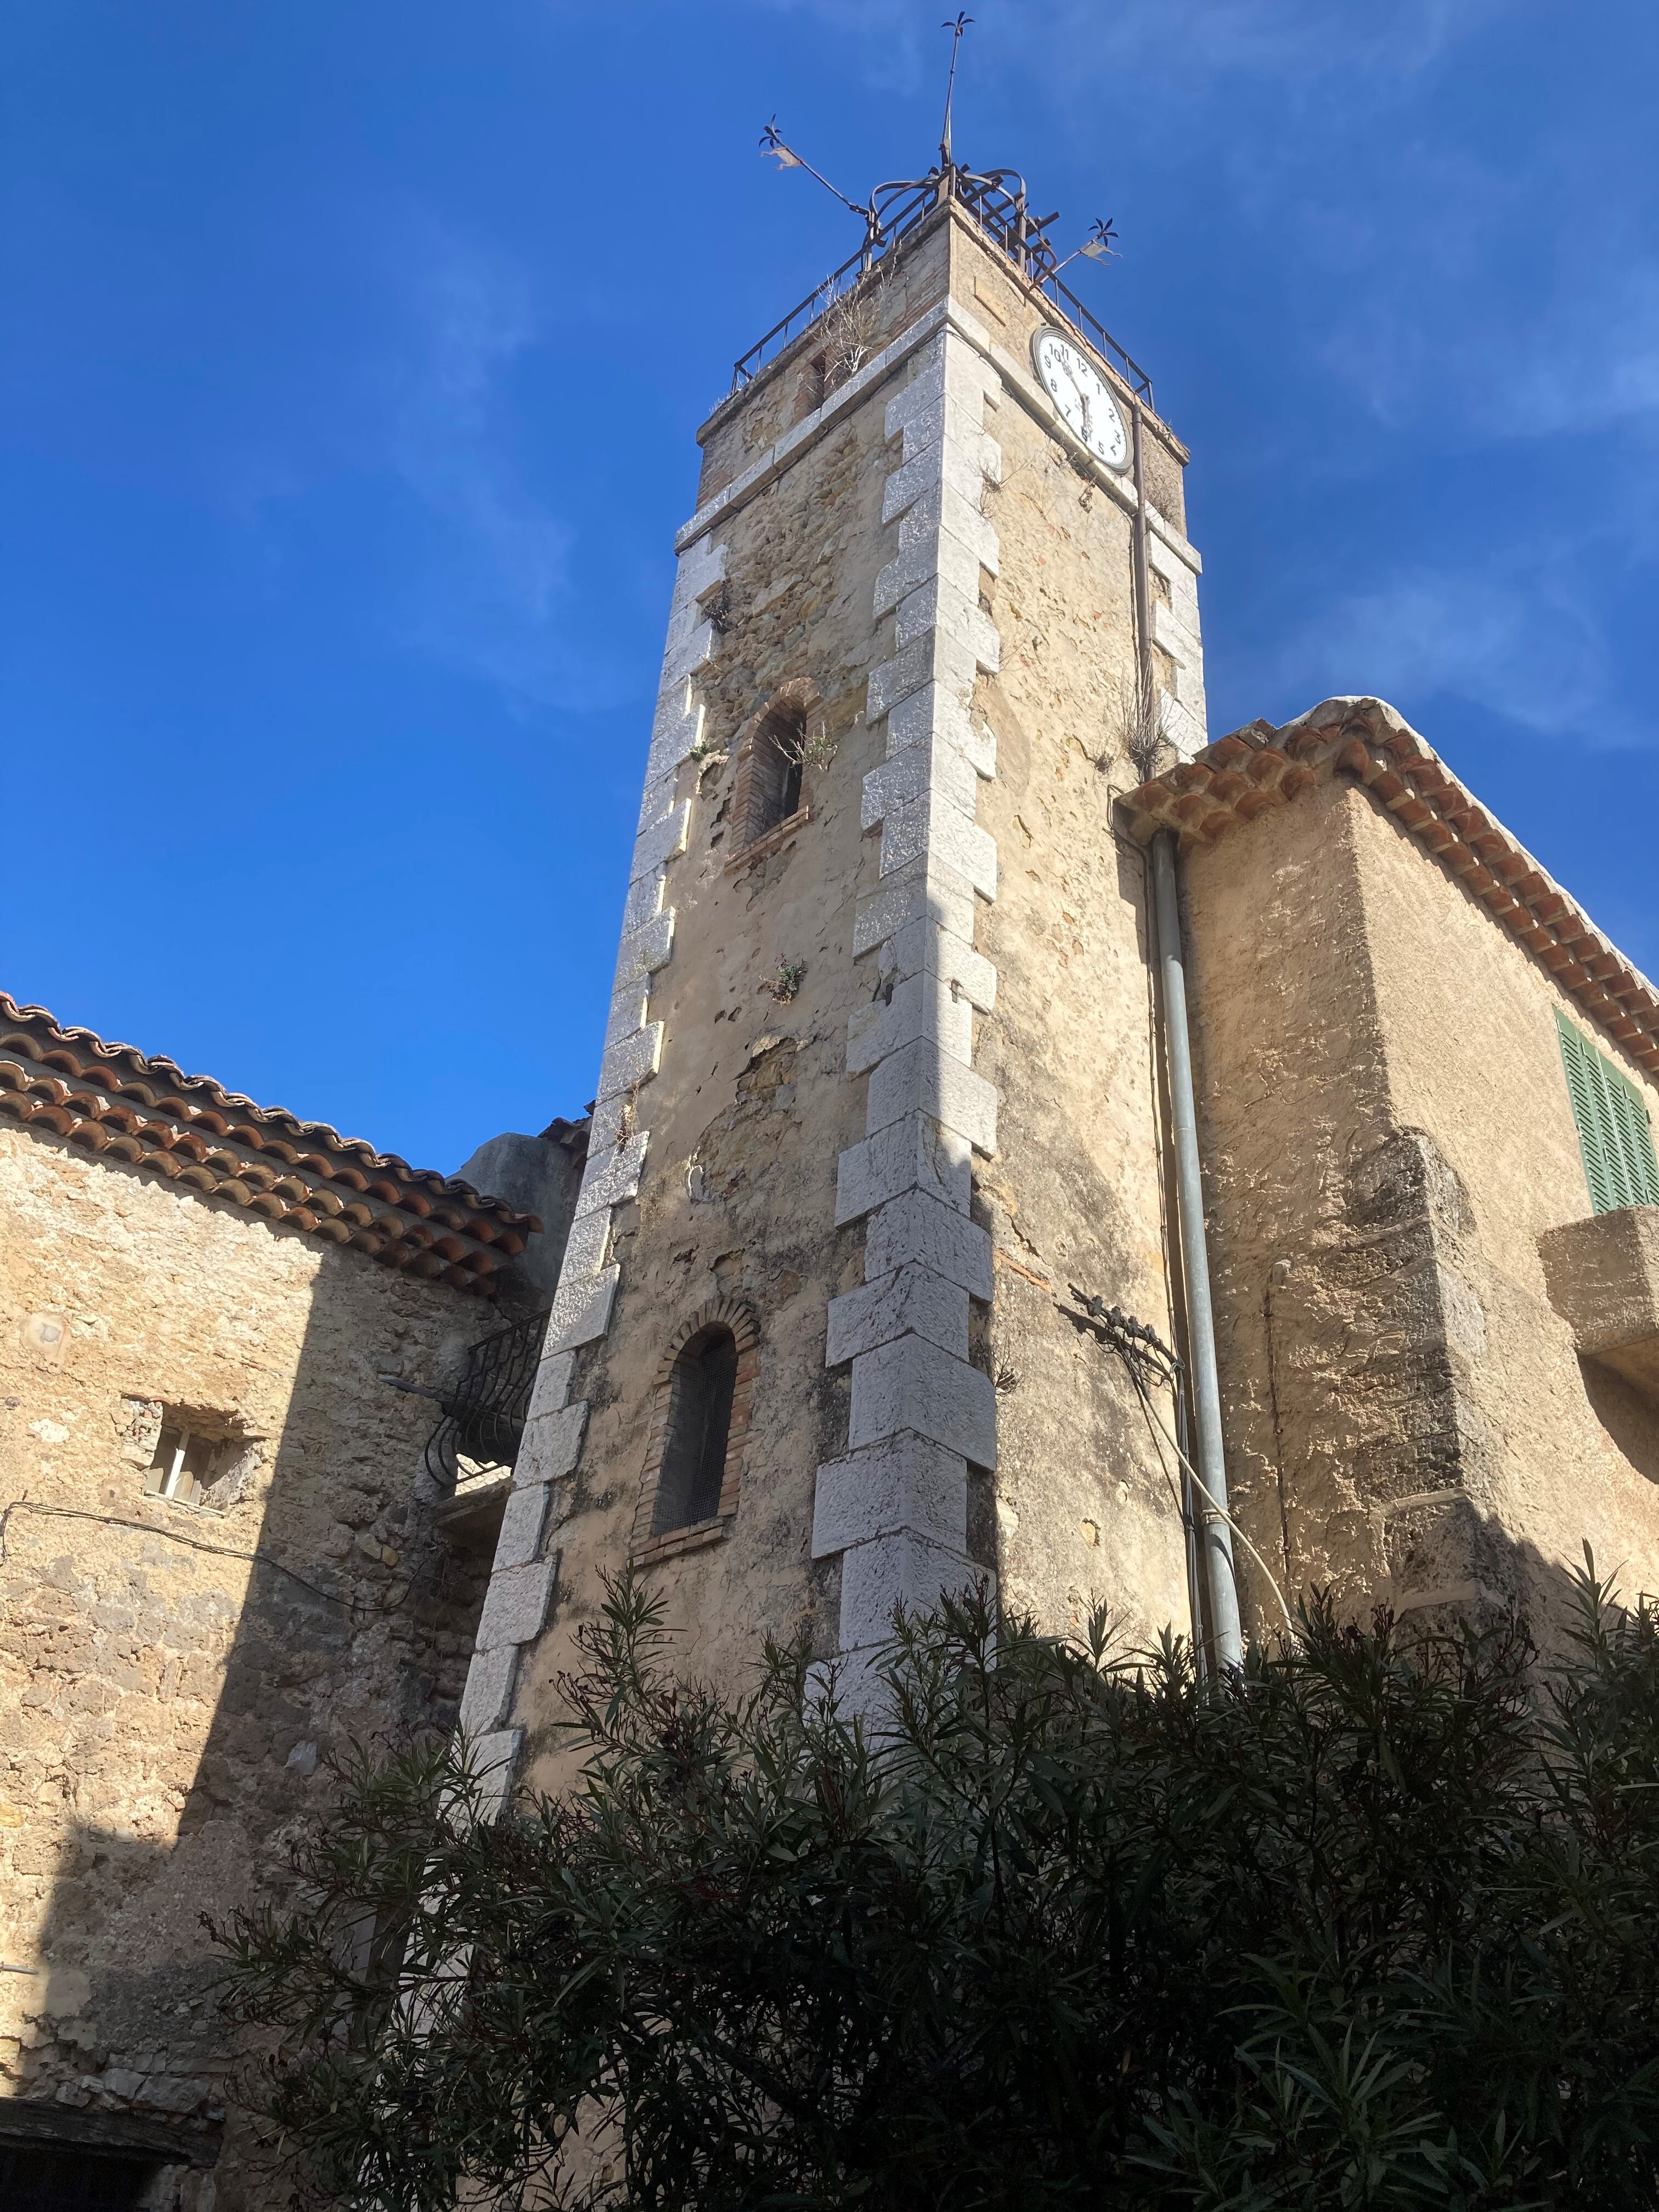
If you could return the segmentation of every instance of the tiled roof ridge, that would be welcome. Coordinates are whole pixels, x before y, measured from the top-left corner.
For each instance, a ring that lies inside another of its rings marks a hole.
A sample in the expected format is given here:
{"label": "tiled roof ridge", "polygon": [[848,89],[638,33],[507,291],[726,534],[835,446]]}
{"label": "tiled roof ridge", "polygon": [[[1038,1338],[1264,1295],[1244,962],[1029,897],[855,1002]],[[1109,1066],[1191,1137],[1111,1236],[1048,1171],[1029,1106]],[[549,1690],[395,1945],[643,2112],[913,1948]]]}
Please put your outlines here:
{"label": "tiled roof ridge", "polygon": [[[25,1124],[38,1120],[93,1153],[107,1152],[288,1224],[361,1249],[387,1263],[489,1295],[501,1258],[515,1256],[540,1223],[459,1179],[413,1168],[401,1158],[279,1108],[264,1108],[206,1077],[188,1075],[171,1060],[104,1040],[88,1029],[59,1024],[48,1010],[0,994],[0,1112]],[[40,1071],[20,1079],[21,1061]]]}
{"label": "tiled roof ridge", "polygon": [[1431,745],[1388,702],[1368,696],[1329,698],[1281,726],[1257,720],[1127,793],[1123,802],[1139,836],[1170,828],[1187,843],[1212,843],[1231,826],[1292,799],[1322,774],[1350,773],[1521,942],[1540,958],[1571,996],[1650,1073],[1659,1077],[1659,991],[1593,923],[1575,901],[1448,768]]}

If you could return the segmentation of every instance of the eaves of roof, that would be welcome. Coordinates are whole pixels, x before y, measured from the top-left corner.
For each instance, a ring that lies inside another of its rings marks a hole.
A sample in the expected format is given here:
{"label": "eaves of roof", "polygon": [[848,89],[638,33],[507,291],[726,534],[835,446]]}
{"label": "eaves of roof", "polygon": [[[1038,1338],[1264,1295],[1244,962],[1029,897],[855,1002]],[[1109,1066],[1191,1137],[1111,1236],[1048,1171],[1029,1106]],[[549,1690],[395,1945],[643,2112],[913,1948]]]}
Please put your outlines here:
{"label": "eaves of roof", "polygon": [[187,1075],[171,1060],[104,1041],[88,1029],[62,1026],[43,1007],[21,1006],[0,992],[0,1115],[54,1133],[93,1154],[161,1174],[179,1184],[319,1238],[362,1251],[378,1262],[482,1296],[494,1295],[498,1271],[542,1224],[455,1178],[411,1168],[402,1159],[277,1108],[264,1108],[204,1077]]}
{"label": "eaves of roof", "polygon": [[1372,697],[1337,697],[1278,727],[1258,720],[1127,793],[1123,801],[1133,833],[1144,840],[1166,827],[1177,833],[1183,845],[1205,845],[1295,798],[1320,779],[1346,775],[1360,781],[1436,860],[1550,969],[1563,989],[1649,1073],[1659,1078],[1659,992],[1448,769],[1429,744],[1388,703]]}

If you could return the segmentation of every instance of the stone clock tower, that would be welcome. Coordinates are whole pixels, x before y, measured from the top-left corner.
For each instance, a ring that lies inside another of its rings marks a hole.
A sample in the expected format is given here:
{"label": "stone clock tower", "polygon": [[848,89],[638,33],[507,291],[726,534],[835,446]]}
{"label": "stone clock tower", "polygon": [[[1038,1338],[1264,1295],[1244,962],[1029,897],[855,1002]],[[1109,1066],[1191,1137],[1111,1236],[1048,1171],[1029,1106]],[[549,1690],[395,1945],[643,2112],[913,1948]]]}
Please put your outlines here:
{"label": "stone clock tower", "polygon": [[1073,1284],[1178,1334],[1164,1215],[1146,855],[1115,826],[1115,798],[1147,772],[1132,760],[1144,684],[1161,707],[1164,760],[1206,742],[1194,553],[1183,534],[1183,448],[1152,409],[1150,387],[1050,275],[1054,258],[1002,179],[949,168],[911,189],[836,303],[757,349],[704,428],[697,509],[684,527],[586,1172],[467,1690],[464,1725],[547,1774],[573,1626],[595,1610],[603,1573],[637,1559],[663,1589],[690,1666],[735,1680],[767,1633],[806,1636],[854,1687],[894,1607],[988,1571],[1006,1605],[1063,1628],[1103,1598],[1139,1632],[1190,1618],[1177,1472],[1118,1363],[1065,1315]]}

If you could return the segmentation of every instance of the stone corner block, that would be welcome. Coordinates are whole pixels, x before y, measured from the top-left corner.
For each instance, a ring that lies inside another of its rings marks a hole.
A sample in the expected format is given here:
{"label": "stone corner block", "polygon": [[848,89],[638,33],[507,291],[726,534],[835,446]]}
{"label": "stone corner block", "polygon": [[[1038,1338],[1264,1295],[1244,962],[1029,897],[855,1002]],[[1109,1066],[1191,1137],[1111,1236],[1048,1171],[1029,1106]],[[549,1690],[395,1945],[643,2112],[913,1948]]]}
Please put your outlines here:
{"label": "stone corner block", "polygon": [[978,1224],[919,1189],[909,1191],[878,1208],[868,1218],[866,1245],[866,1278],[871,1281],[912,1261],[918,1261],[965,1289],[970,1296],[987,1301],[992,1297],[992,1259],[989,1235]]}
{"label": "stone corner block", "polygon": [[491,1574],[533,1565],[538,1560],[550,1493],[548,1485],[537,1483],[517,1483],[506,1499]]}
{"label": "stone corner block", "polygon": [[815,1488],[812,1553],[815,1559],[834,1555],[880,1537],[906,1532],[958,1553],[966,1550],[968,1479],[966,1461],[925,1437],[908,1431],[818,1467]]}
{"label": "stone corner block", "polygon": [[933,1041],[922,1039],[900,1048],[880,1062],[870,1077],[866,1102],[866,1127],[871,1135],[913,1111],[931,1116],[988,1156],[996,1151],[998,1088],[961,1062],[948,1056]]}
{"label": "stone corner block", "polygon": [[558,1571],[557,1559],[492,1572],[475,1641],[478,1653],[530,1643],[538,1637],[545,1625]]}
{"label": "stone corner block", "polygon": [[589,1411],[588,1401],[581,1400],[538,1416],[534,1414],[526,1424],[514,1470],[515,1484],[534,1486],[557,1480],[575,1471],[584,1441]]}
{"label": "stone corner block", "polygon": [[829,1304],[825,1364],[833,1367],[911,1332],[922,1336],[965,1360],[968,1351],[969,1300],[964,1288],[914,1262],[831,1300]]}
{"label": "stone corner block", "polygon": [[574,1366],[574,1353],[568,1352],[550,1355],[544,1350],[535,1378],[526,1416],[526,1424],[532,1424],[542,1416],[563,1408],[567,1403]]}
{"label": "stone corner block", "polygon": [[842,1554],[840,1638],[844,1651],[884,1644],[892,1635],[894,1609],[902,1604],[909,1613],[929,1612],[939,1607],[942,1594],[955,1595],[969,1588],[980,1578],[980,1571],[960,1553],[902,1532],[854,1547]]}
{"label": "stone corner block", "polygon": [[486,1823],[493,1823],[505,1808],[513,1793],[524,1732],[515,1728],[507,1728],[475,1738],[468,1747],[473,1768],[483,1785],[480,1812]]}
{"label": "stone corner block", "polygon": [[582,1275],[568,1285],[562,1282],[550,1312],[544,1357],[571,1350],[605,1336],[620,1277],[620,1267],[614,1262],[594,1276]]}
{"label": "stone corner block", "polygon": [[459,1711],[459,1726],[465,1738],[480,1740],[497,1729],[507,1717],[516,1680],[518,1646],[506,1645],[489,1653],[475,1652],[471,1662]]}
{"label": "stone corner block", "polygon": [[903,1116],[838,1156],[836,1225],[844,1225],[908,1190],[920,1189],[965,1217],[971,1204],[971,1158],[969,1139],[943,1127],[929,1115],[916,1114]]}
{"label": "stone corner block", "polygon": [[852,1447],[875,1443],[907,1430],[916,1431],[978,1466],[994,1469],[997,1463],[996,1407],[994,1383],[981,1370],[926,1339],[911,1334],[854,1357],[848,1437]]}

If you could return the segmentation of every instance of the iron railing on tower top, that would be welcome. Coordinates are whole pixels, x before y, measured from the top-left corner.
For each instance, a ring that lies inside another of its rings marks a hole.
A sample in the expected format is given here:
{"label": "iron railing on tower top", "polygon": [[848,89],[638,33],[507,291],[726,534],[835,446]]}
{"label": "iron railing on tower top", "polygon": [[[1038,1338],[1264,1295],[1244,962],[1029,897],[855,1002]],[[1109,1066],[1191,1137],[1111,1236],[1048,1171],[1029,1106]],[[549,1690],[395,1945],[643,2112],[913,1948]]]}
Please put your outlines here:
{"label": "iron railing on tower top", "polygon": [[1112,365],[1149,409],[1154,406],[1151,379],[1055,273],[1055,252],[1043,234],[1057,216],[1036,218],[1030,214],[1024,182],[1014,171],[998,170],[978,174],[954,164],[921,179],[878,186],[866,211],[866,235],[864,245],[735,362],[731,391],[736,394],[797,337],[855,287],[860,279],[938,208],[951,201],[961,207],[1027,282],[1041,291],[1056,313],[1089,344]]}

